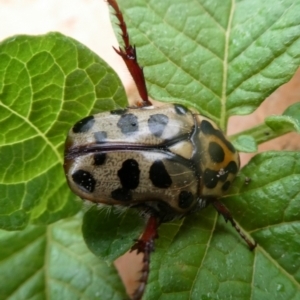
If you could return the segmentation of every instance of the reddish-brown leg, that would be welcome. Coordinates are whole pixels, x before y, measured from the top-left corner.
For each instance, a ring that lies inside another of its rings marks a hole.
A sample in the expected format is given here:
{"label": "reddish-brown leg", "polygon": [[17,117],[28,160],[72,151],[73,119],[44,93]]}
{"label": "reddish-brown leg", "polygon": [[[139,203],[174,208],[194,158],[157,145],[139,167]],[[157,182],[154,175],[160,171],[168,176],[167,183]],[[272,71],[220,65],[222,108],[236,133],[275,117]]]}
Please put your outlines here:
{"label": "reddish-brown leg", "polygon": [[214,200],[211,200],[212,205],[214,206],[218,213],[222,215],[227,223],[227,221],[229,221],[239,234],[242,238],[248,245],[251,251],[255,248],[257,244],[256,243],[252,243],[245,235],[237,225],[232,216],[229,210],[220,202],[216,199],[212,199]]}
{"label": "reddish-brown leg", "polygon": [[153,104],[149,100],[143,70],[143,68],[139,66],[137,59],[136,50],[135,46],[131,46],[129,36],[127,31],[127,27],[122,14],[120,10],[116,0],[106,0],[109,4],[114,10],[117,18],[119,22],[119,26],[121,30],[121,35],[124,42],[124,49],[119,46],[119,50],[115,48],[114,49],[123,59],[129,71],[132,76],[137,87],[139,93],[143,102],[138,105],[140,106],[150,106]]}
{"label": "reddish-brown leg", "polygon": [[150,269],[150,255],[154,250],[154,240],[158,237],[157,230],[159,223],[158,218],[152,215],[149,218],[144,232],[140,239],[138,239],[131,249],[131,251],[137,250],[137,254],[141,252],[144,254],[143,261],[143,267],[141,271],[141,276],[139,280],[139,285],[132,296],[132,300],[140,300],[144,293],[148,278]]}

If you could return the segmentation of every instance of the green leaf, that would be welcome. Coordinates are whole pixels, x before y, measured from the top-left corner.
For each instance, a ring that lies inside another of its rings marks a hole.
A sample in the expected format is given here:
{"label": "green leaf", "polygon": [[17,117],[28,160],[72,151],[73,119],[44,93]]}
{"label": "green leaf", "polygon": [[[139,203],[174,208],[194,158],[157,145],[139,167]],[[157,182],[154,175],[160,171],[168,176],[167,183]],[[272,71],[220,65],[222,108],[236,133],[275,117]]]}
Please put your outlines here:
{"label": "green leaf", "polygon": [[[235,185],[235,194],[226,202],[227,206],[241,212],[236,218],[248,231],[259,244],[259,249],[262,249],[256,259],[254,266],[257,272],[254,277],[254,285],[258,287],[254,294],[257,300],[276,293],[277,300],[279,296],[283,299],[297,299],[300,294],[300,257],[298,249],[300,245],[297,236],[299,235],[300,205],[299,189],[300,179],[300,153],[296,152],[271,152],[256,156],[243,170]],[[247,184],[244,183],[244,176],[251,178],[251,182]],[[265,285],[261,281],[260,274],[264,274]]]}
{"label": "green leaf", "polygon": [[126,294],[117,272],[114,268],[108,268],[106,264],[102,262],[89,252],[83,240],[80,225],[81,218],[73,218],[68,220],[59,222],[53,225],[45,226],[31,226],[20,232],[10,232],[0,231],[0,299],[63,299],[67,300],[84,299],[126,299]]}
{"label": "green leaf", "polygon": [[297,121],[298,123],[298,127],[300,123],[300,102],[297,102],[290,106],[285,110],[283,114],[284,116],[288,116],[294,119],[296,123]]}
{"label": "green leaf", "polygon": [[101,259],[111,263],[130,249],[134,240],[138,239],[145,225],[143,220],[136,210],[127,209],[120,212],[120,208],[109,207],[107,208],[101,208],[93,207],[84,215],[83,226],[82,230],[84,238],[90,250]]}
{"label": "green leaf", "polygon": [[[171,0],[167,1],[151,0],[121,0],[119,4],[124,13],[132,43],[136,45],[139,60],[144,69],[150,94],[154,99],[169,102],[175,102],[194,107],[206,116],[217,122],[224,131],[229,116],[236,114],[247,114],[255,110],[265,98],[281,85],[289,80],[300,64],[300,20],[299,16],[300,4],[299,0],[269,0],[265,1],[255,0],[234,1],[230,0],[218,1]],[[118,35],[120,46],[124,44]],[[116,32],[120,30],[115,26]]]}
{"label": "green leaf", "polygon": [[62,166],[64,143],[68,131],[75,122],[87,115],[105,110],[126,106],[126,97],[120,81],[111,68],[92,52],[77,41],[57,33],[51,33],[43,36],[17,36],[4,41],[0,45],[0,124],[2,131],[0,138],[0,167],[2,171],[0,177],[0,227],[12,230],[23,228],[30,222],[46,224],[74,214],[80,207],[80,202],[75,201],[75,197],[66,186],[65,178]]}
{"label": "green leaf", "polygon": [[255,137],[253,137],[249,135],[241,134],[242,135],[238,135],[237,138],[232,141],[234,146],[238,151],[243,152],[249,152],[249,153],[258,151],[257,150],[257,144],[254,138]]}
{"label": "green leaf", "polygon": [[285,134],[283,133],[294,131],[300,133],[300,124],[298,121],[291,117],[283,115],[284,116],[270,116],[265,119],[265,121],[266,125],[270,127],[275,133],[280,134]]}

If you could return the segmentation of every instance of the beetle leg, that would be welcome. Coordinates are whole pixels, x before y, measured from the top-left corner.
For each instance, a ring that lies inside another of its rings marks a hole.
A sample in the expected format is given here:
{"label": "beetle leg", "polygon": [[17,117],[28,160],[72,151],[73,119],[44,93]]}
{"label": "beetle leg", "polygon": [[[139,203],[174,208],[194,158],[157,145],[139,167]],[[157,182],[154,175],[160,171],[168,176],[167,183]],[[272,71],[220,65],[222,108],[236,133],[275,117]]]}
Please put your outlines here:
{"label": "beetle leg", "polygon": [[228,220],[239,234],[243,240],[247,243],[251,251],[255,248],[257,244],[256,242],[252,243],[241,230],[236,223],[233,218],[230,212],[226,207],[225,205],[220,202],[216,199],[212,199],[214,200],[211,200],[212,205],[214,206],[218,213],[222,215],[227,223]]}
{"label": "beetle leg", "polygon": [[133,294],[132,299],[135,300],[139,300],[142,298],[147,282],[149,274],[150,268],[150,255],[154,250],[154,241],[158,236],[157,230],[159,223],[158,218],[153,215],[150,215],[145,230],[143,234],[135,243],[132,247],[131,251],[137,250],[137,254],[141,252],[144,254],[143,261],[143,267],[141,271],[141,276],[139,280],[139,285]]}
{"label": "beetle leg", "polygon": [[148,98],[148,94],[146,86],[145,77],[144,78],[143,68],[138,64],[136,52],[136,48],[130,44],[130,41],[128,33],[126,24],[123,17],[122,13],[120,10],[116,0],[107,0],[108,4],[113,8],[115,12],[115,16],[116,16],[119,22],[119,26],[121,30],[121,34],[124,44],[124,48],[119,47],[119,50],[113,47],[116,52],[122,57],[137,87],[140,96],[143,101],[139,106],[151,106],[152,104]]}

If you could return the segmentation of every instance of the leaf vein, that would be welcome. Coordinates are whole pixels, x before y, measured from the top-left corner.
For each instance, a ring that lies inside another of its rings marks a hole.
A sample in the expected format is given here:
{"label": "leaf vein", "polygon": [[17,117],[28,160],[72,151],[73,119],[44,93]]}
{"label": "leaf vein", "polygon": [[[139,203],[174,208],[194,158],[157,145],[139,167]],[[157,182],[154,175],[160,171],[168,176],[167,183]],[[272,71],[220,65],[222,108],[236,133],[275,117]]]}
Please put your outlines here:
{"label": "leaf vein", "polygon": [[47,145],[51,148],[58,160],[58,161],[62,163],[62,158],[60,154],[54,146],[46,136],[45,134],[40,131],[38,127],[37,127],[31,122],[26,118],[13,110],[9,107],[0,102],[0,106],[1,106],[6,109],[19,118],[29,125],[30,127],[34,129],[39,136],[44,140]]}
{"label": "leaf vein", "polygon": [[265,30],[261,31],[259,35],[254,39],[252,41],[250,44],[246,45],[245,46],[241,51],[231,58],[228,62],[231,63],[242,54],[251,46],[261,37],[269,30],[271,29],[271,27],[275,25],[286,12],[288,10],[294,5],[292,3],[284,12],[283,10],[281,17],[277,19],[275,23],[270,23],[269,26],[266,27]]}
{"label": "leaf vein", "polygon": [[223,131],[226,131],[227,124],[226,111],[227,90],[228,70],[228,64],[229,48],[229,44],[231,29],[234,11],[235,9],[235,0],[232,0],[231,3],[230,15],[229,16],[228,23],[225,35],[225,49],[223,63],[223,71],[222,90],[221,103],[220,122],[220,126]]}

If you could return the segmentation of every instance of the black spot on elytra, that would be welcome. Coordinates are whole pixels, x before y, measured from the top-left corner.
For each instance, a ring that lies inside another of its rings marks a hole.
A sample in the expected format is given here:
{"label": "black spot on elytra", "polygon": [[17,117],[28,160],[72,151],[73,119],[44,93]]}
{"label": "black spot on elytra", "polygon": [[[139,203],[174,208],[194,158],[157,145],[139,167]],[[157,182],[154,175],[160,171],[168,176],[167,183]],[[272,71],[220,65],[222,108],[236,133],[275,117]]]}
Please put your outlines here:
{"label": "black spot on elytra", "polygon": [[178,203],[180,208],[184,209],[188,209],[186,208],[190,207],[194,200],[194,197],[192,193],[187,191],[181,191],[179,195],[179,201]]}
{"label": "black spot on elytra", "polygon": [[231,182],[230,181],[226,181],[223,185],[222,188],[223,191],[227,191],[230,186]]}
{"label": "black spot on elytra", "polygon": [[188,109],[182,105],[176,104],[174,106],[175,112],[179,115],[183,115],[187,113],[188,111]]}
{"label": "black spot on elytra", "polygon": [[106,153],[98,153],[94,155],[94,165],[100,165],[104,164],[104,163],[106,159]]}
{"label": "black spot on elytra", "polygon": [[118,109],[110,111],[111,114],[114,115],[121,115],[126,113],[127,111],[127,109]]}
{"label": "black spot on elytra", "polygon": [[204,119],[201,123],[201,128],[200,128],[204,134],[209,135],[215,135],[215,132],[219,130],[216,130],[209,121],[205,120]]}
{"label": "black spot on elytra", "polygon": [[105,141],[107,137],[107,132],[103,131],[97,131],[99,132],[95,132],[94,135],[96,142],[97,143],[101,143],[105,142]]}
{"label": "black spot on elytra", "polygon": [[159,188],[167,188],[171,186],[172,182],[171,178],[166,169],[162,161],[158,160],[156,160],[152,165],[150,168],[149,175],[150,180],[152,181],[153,185]]}
{"label": "black spot on elytra", "polygon": [[111,192],[111,197],[115,200],[120,201],[124,201],[126,202],[131,200],[132,198],[131,191],[127,189],[123,188],[117,188],[117,189]]}
{"label": "black spot on elytra", "polygon": [[131,134],[138,131],[138,119],[134,114],[128,113],[130,114],[125,114],[121,116],[117,124],[117,125],[121,130],[123,134],[128,135],[126,134]]}
{"label": "black spot on elytra", "polygon": [[213,162],[220,163],[224,161],[225,155],[223,148],[217,143],[215,142],[210,142],[208,147],[208,151],[211,159]]}
{"label": "black spot on elytra", "polygon": [[148,120],[148,126],[151,133],[157,137],[160,137],[162,134],[165,128],[168,123],[169,119],[166,115],[162,114],[154,114],[153,116],[152,114]]}
{"label": "black spot on elytra", "polygon": [[214,128],[210,122],[206,120],[203,120],[201,123],[200,128],[202,132],[206,135],[213,135],[219,138],[227,147],[232,153],[235,153],[236,151],[232,144],[226,139],[223,133],[219,130]]}
{"label": "black spot on elytra", "polygon": [[94,125],[95,121],[94,116],[88,116],[77,122],[73,127],[73,132],[76,133],[82,133],[86,132]]}
{"label": "black spot on elytra", "polygon": [[219,172],[210,169],[206,169],[203,174],[203,181],[204,185],[208,188],[215,188],[219,180],[219,178],[217,176]]}
{"label": "black spot on elytra", "polygon": [[90,173],[86,171],[79,169],[81,170],[78,170],[72,174],[72,177],[74,181],[80,188],[86,192],[90,192],[91,193],[93,192],[95,187],[96,181]]}
{"label": "black spot on elytra", "polygon": [[[229,184],[224,181],[226,181],[229,174],[230,173],[235,174],[239,171],[238,170],[237,164],[233,161],[232,161],[228,163],[228,164],[224,169],[220,169],[219,171],[212,170],[207,168],[204,172],[203,175],[203,181],[204,185],[208,188],[213,188],[217,185],[219,181],[224,182],[226,183],[222,186],[225,186]],[[222,188],[224,191],[223,187]]]}
{"label": "black spot on elytra", "polygon": [[226,166],[225,171],[226,171],[230,173],[236,174],[238,171],[238,167],[235,161],[232,161]]}
{"label": "black spot on elytra", "polygon": [[128,159],[122,163],[122,168],[118,170],[118,175],[120,179],[121,185],[122,185],[123,189],[136,189],[139,184],[139,179],[140,171],[139,166],[137,161],[133,159]]}

